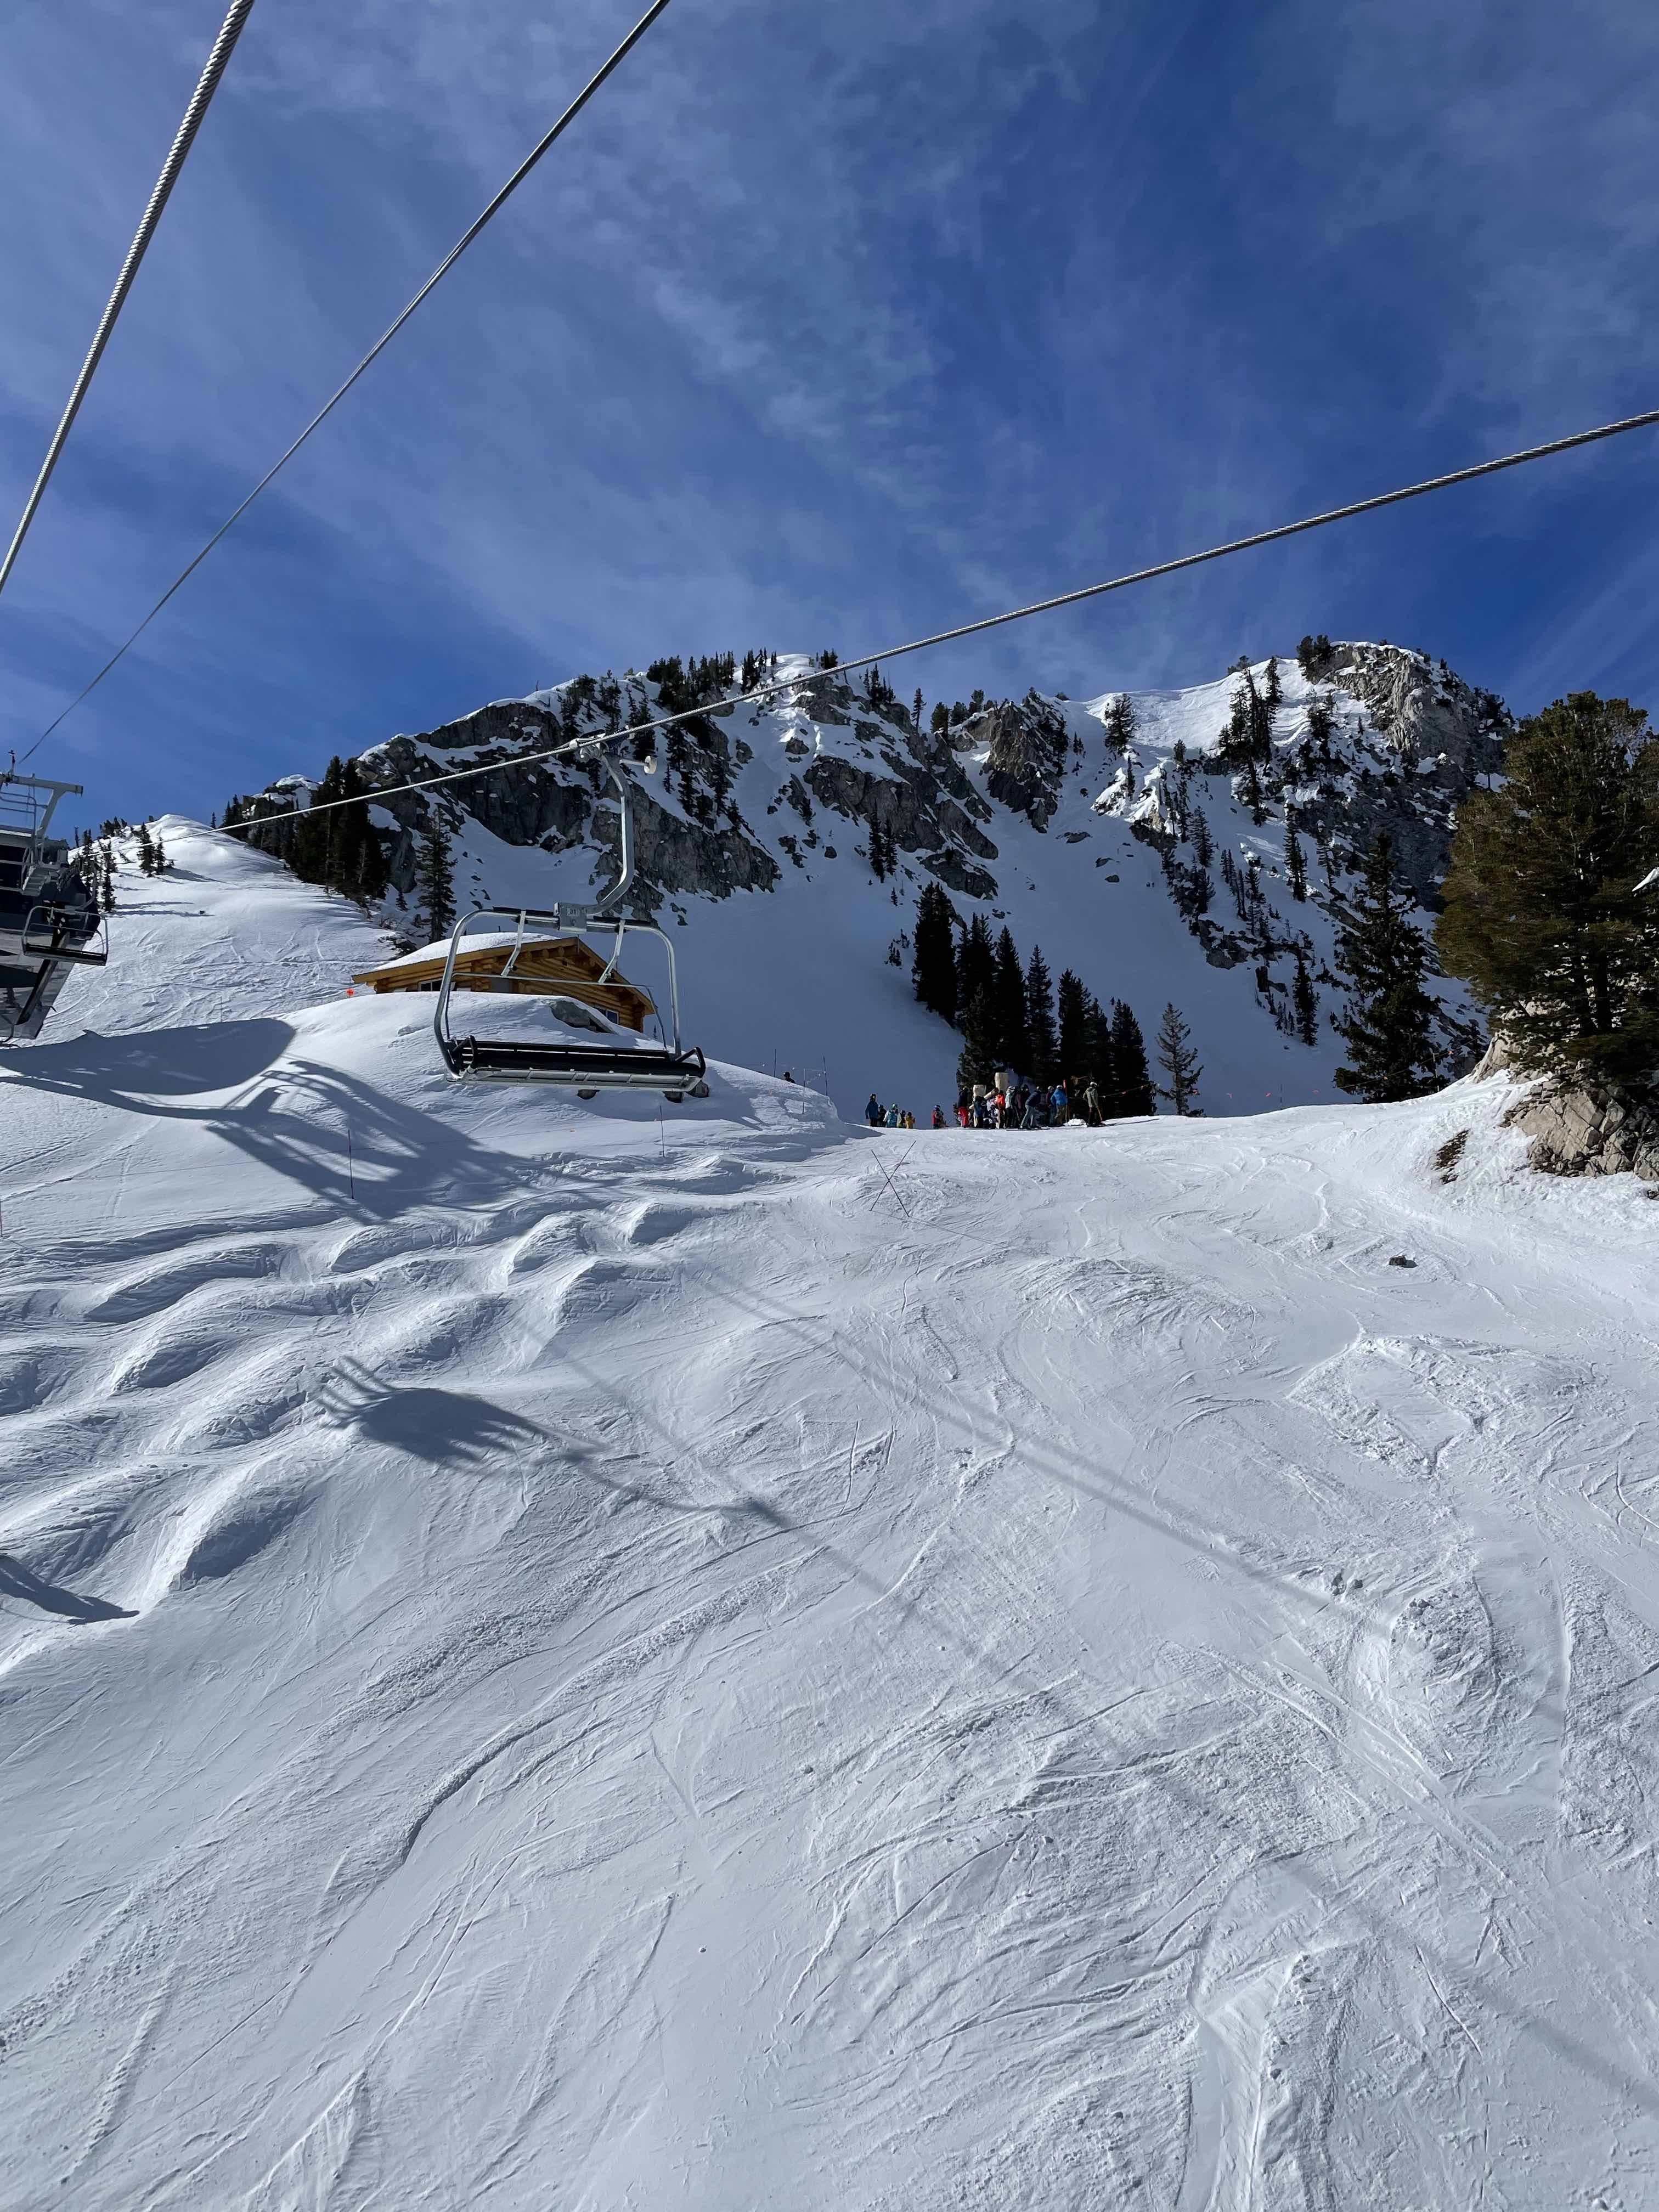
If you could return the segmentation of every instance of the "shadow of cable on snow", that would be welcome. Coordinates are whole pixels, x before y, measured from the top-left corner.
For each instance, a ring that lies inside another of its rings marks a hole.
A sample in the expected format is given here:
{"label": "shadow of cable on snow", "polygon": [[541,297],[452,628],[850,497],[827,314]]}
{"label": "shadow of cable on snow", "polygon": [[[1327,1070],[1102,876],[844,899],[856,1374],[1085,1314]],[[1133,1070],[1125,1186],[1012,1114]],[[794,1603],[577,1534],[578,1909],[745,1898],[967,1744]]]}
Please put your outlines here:
{"label": "shadow of cable on snow", "polygon": [[[759,1523],[761,1532],[750,1543],[781,1534],[797,1536],[878,1596],[884,1586],[805,1524],[799,1522],[767,1498],[748,1492],[708,1503],[673,1498],[627,1472],[632,1458],[607,1455],[580,1437],[559,1434],[478,1395],[422,1385],[405,1387],[380,1377],[362,1362],[348,1361],[334,1370],[315,1394],[325,1419],[436,1467],[494,1468],[504,1476],[543,1468],[550,1458],[610,1495],[665,1516]],[[678,1458],[696,1458],[665,1429],[659,1430]],[[571,1370],[602,1389],[599,1378],[569,1361]]]}
{"label": "shadow of cable on snow", "polygon": [[[1545,2045],[1557,2058],[1659,2118],[1659,2087],[1510,1996],[1490,1972],[1425,1949],[1419,1934],[1354,1893],[1334,1870],[1328,1876],[1317,1866],[1318,1850],[1289,1853],[1264,1846],[1262,1852],[1330,1921],[1346,1916],[1363,1924],[1380,1943],[1412,1953],[1461,1996]],[[1251,1559],[1218,1531],[1162,1507],[1152,1508],[1103,1467],[1081,1465],[1029,1439],[1022,1439],[1009,1462],[1041,1471],[1249,1581],[1267,1585],[1312,1608],[1331,1601],[1285,1573]],[[664,1510],[699,1514],[750,1513],[769,1522],[769,1534],[794,1534],[884,1602],[896,1600],[896,1587],[884,1583],[805,1523],[798,1522],[766,1501],[749,1497],[717,1506],[691,1506],[656,1496],[641,1484],[592,1472],[605,1488]],[[698,1267],[701,1285],[751,1318],[795,1331],[813,1352],[830,1353],[873,1395],[890,1381],[860,1363],[835,1337],[811,1328],[810,1317],[772,1304],[749,1286],[708,1267],[706,1256]],[[1169,1796],[1186,1822],[1212,1820],[1215,1808],[1207,1795],[1179,1778],[1176,1762],[1157,1762],[1139,1769],[1144,1784]],[[909,1595],[896,1600],[901,1620],[921,1611],[930,1632],[945,1637],[972,1663],[985,1655]],[[630,1405],[629,1411],[656,1430],[674,1458],[704,1465],[702,1454],[649,1407]],[[921,1392],[916,1400],[945,1430],[967,1421],[964,1409],[943,1395]],[[560,1356],[570,1372],[610,1396],[614,1386],[566,1352]],[[1478,1832],[1465,1835],[1454,1821],[1441,1833],[1478,1859],[1486,1839]],[[1501,2070],[1501,2058],[1490,2058],[1469,2034],[1485,2071]],[[1343,1610],[1379,1619],[1374,1607],[1346,1600]],[[1270,1696],[1267,1687],[1248,1676],[1246,1687]],[[1563,1927],[1561,1941],[1570,1945],[1571,1930]],[[1311,1728],[1322,1726],[1315,1717],[1303,1714]]]}
{"label": "shadow of cable on snow", "polygon": [[48,1582],[13,1555],[0,1553],[0,1599],[15,1598],[76,1625],[137,1617],[135,1612],[105,1600],[82,1595]]}

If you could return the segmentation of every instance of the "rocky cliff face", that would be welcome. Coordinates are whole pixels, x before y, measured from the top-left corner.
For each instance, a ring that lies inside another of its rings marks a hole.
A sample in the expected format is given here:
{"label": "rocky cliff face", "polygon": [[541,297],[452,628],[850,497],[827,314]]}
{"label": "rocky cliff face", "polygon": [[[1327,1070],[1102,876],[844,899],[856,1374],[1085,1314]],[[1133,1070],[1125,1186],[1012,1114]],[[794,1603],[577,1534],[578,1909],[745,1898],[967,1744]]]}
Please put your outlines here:
{"label": "rocky cliff face", "polygon": [[1069,732],[1064,720],[1049,703],[1033,692],[1022,702],[1001,702],[963,724],[958,742],[969,751],[985,751],[985,789],[991,799],[1025,816],[1038,830],[1045,830],[1055,810],[1069,750]]}
{"label": "rocky cliff face", "polygon": [[[921,727],[883,681],[799,659],[764,660],[765,673],[791,679],[783,695],[756,707],[723,664],[658,664],[652,677],[586,678],[369,748],[356,763],[367,786],[389,793],[374,810],[390,868],[389,923],[406,940],[422,938],[416,866],[422,834],[436,822],[466,867],[459,888],[521,904],[588,895],[616,877],[619,819],[611,782],[595,763],[531,757],[581,734],[623,733],[670,707],[695,707],[695,719],[668,732],[623,741],[633,786],[637,870],[633,912],[662,918],[757,895],[774,913],[762,936],[856,926],[903,968],[916,896],[929,878],[945,887],[961,924],[977,910],[1099,989],[1128,988],[1098,977],[1103,964],[1133,975],[1146,945],[1160,945],[1158,989],[1192,1004],[1217,986],[1182,981],[1183,958],[1229,977],[1224,988],[1275,1054],[1295,1049],[1332,1059],[1334,908],[1370,843],[1383,831],[1430,927],[1459,802],[1500,765],[1510,719],[1501,702],[1421,655],[1393,647],[1323,643],[1308,662],[1263,662],[1182,692],[1102,695],[1086,702],[1037,695],[939,711]],[[1460,992],[1440,985],[1446,1073],[1462,1072],[1482,1042]],[[394,788],[459,766],[488,771],[426,793]]]}
{"label": "rocky cliff face", "polygon": [[1437,913],[1457,804],[1482,777],[1501,771],[1504,742],[1514,720],[1497,695],[1468,686],[1442,662],[1403,648],[1354,642],[1339,645],[1314,660],[1307,673],[1333,697],[1356,711],[1352,735],[1361,753],[1352,783],[1321,799],[1317,817],[1326,830],[1355,853],[1381,833],[1389,834],[1399,868],[1427,911]]}

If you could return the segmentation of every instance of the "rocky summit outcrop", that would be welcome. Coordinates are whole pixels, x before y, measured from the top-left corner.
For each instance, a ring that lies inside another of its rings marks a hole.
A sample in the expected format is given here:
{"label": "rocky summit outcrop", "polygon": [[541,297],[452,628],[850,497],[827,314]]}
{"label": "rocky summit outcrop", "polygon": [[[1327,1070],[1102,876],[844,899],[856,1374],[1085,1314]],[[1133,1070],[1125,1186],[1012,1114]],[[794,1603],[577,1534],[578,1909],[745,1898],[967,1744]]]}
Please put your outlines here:
{"label": "rocky summit outcrop", "polygon": [[1065,721],[1034,692],[1021,702],[998,702],[962,724],[957,743],[966,750],[984,749],[986,758],[985,788],[992,799],[1029,818],[1038,830],[1045,830],[1054,811],[1069,748],[1069,738]]}
{"label": "rocky summit outcrop", "polygon": [[1347,700],[1358,709],[1351,775],[1341,789],[1321,795],[1309,818],[1356,854],[1383,833],[1389,837],[1395,866],[1428,912],[1437,912],[1457,805],[1485,776],[1499,771],[1513,718],[1498,695],[1469,686],[1444,664],[1407,647],[1342,642],[1310,658],[1305,672],[1332,700]]}

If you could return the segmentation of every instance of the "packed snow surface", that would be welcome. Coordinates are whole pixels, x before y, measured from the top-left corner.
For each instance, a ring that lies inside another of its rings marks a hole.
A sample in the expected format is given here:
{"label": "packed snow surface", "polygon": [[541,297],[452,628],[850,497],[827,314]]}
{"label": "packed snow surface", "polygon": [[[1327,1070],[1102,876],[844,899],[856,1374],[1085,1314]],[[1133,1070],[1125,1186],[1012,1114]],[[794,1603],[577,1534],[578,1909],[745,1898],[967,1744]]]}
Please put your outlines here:
{"label": "packed snow surface", "polygon": [[7,1942],[0,2006],[0,2197],[15,2207],[1096,2207],[1634,2206],[1658,2202],[1659,1480],[1652,1213],[1638,1185],[1531,1177],[1491,1084],[1407,1105],[1008,1136],[856,1131],[811,1092],[715,1061],[708,1100],[683,1105],[455,1085],[438,1069],[427,1000],[343,995],[384,944],[346,908],[207,833],[163,823],[173,874],[124,888],[109,969],[76,977],[45,1040],[0,1062],[0,1884]]}

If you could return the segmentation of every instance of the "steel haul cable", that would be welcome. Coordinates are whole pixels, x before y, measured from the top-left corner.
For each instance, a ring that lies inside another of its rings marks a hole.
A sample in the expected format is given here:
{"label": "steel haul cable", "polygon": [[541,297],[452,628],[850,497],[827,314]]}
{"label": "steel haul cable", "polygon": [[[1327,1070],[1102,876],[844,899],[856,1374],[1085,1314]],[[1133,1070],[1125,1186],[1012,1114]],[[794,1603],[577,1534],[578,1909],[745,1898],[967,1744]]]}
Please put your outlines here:
{"label": "steel haul cable", "polygon": [[0,568],[0,592],[4,587],[149,246],[234,46],[253,5],[253,0],[234,0],[176,134],[66,405]]}
{"label": "steel haul cable", "polygon": [[[1659,425],[1657,409],[1403,487],[1005,611],[977,618],[883,650],[836,661],[833,670],[807,670],[772,680],[717,702],[725,706],[756,705],[797,689],[823,674],[866,668],[1192,568],[1642,428]],[[580,753],[666,729],[708,714],[712,702],[497,762],[365,792],[356,799],[325,801],[307,810],[311,813],[416,793]]]}
{"label": "steel haul cable", "polygon": [[[655,0],[505,183],[411,299],[312,419],[191,561],[114,653],[48,726],[21,757],[26,760],[100,684],[219,543],[339,404],[669,5],[671,0]],[[240,0],[245,12],[252,0]]]}

